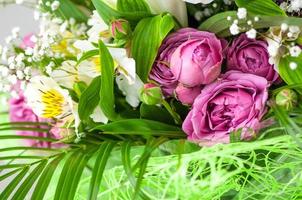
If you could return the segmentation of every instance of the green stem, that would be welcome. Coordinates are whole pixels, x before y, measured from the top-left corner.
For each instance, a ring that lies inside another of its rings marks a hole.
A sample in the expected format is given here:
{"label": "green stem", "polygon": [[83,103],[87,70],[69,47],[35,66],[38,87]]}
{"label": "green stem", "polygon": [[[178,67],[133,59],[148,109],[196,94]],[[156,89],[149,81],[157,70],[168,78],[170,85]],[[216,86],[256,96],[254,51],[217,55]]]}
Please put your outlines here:
{"label": "green stem", "polygon": [[178,114],[178,113],[175,112],[170,105],[165,99],[164,101],[163,99],[162,104],[170,114],[173,118],[175,122],[177,125],[181,125],[182,124],[182,120]]}

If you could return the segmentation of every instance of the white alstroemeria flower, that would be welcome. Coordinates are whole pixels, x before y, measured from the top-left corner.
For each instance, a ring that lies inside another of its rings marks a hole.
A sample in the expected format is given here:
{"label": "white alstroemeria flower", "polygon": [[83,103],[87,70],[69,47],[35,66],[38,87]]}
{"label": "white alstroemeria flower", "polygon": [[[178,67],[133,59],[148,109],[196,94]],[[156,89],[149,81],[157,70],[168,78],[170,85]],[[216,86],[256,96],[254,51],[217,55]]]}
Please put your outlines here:
{"label": "white alstroemeria flower", "polygon": [[186,2],[194,4],[200,3],[204,4],[208,4],[214,1],[215,0],[183,0]]}
{"label": "white alstroemeria flower", "polygon": [[116,77],[116,82],[119,88],[123,93],[126,97],[126,101],[134,108],[139,106],[140,100],[140,92],[141,90],[144,86],[144,84],[138,76],[136,78],[134,83],[130,85],[125,75],[121,74]]}
{"label": "white alstroemeria flower", "polygon": [[126,49],[122,48],[109,48],[109,51],[112,56],[114,60],[117,64],[117,71],[125,76],[126,79],[128,80],[129,84],[134,84],[136,77],[136,64],[134,59],[128,57]]}
{"label": "white alstroemeria flower", "polygon": [[44,118],[52,119],[53,118],[63,120],[63,119],[73,115],[74,109],[73,103],[68,91],[63,89],[51,78],[44,76],[36,76],[31,79],[26,89],[24,94],[27,100],[28,105],[34,112],[38,116]]}
{"label": "white alstroemeria flower", "polygon": [[88,21],[88,25],[92,26],[91,27],[88,31],[87,33],[89,37],[89,39],[87,39],[91,42],[95,42],[96,44],[99,40],[100,39],[105,38],[108,36],[109,32],[109,27],[103,20],[97,12],[95,9],[93,12],[93,14],[89,20]]}
{"label": "white alstroemeria flower", "polygon": [[[177,18],[180,23],[184,26],[188,26],[187,10],[185,2],[182,0],[146,0],[146,1],[150,7],[151,11],[156,14],[159,14],[164,12],[168,12],[170,13]],[[117,4],[117,0],[106,0],[104,1],[112,7],[115,8]],[[194,2],[194,0],[185,0],[188,2]],[[211,0],[206,0],[207,2]]]}
{"label": "white alstroemeria flower", "polygon": [[[136,69],[135,60],[132,58],[128,57],[126,49],[122,48],[115,48],[109,47],[108,49],[110,53],[114,60],[116,69],[119,73],[124,74],[129,83],[130,84],[134,83],[136,76]],[[95,56],[95,57],[90,58],[87,60],[80,63],[78,69],[80,74],[82,73],[90,77],[94,78],[100,75],[101,73],[100,64],[100,60],[99,56]],[[92,50],[96,49],[89,41],[81,40],[74,42],[75,47],[82,51],[82,53]]]}
{"label": "white alstroemeria flower", "polygon": [[72,89],[74,84],[78,82],[82,81],[88,84],[91,82],[91,78],[84,74],[79,72],[77,68],[77,62],[71,60],[67,60],[62,63],[61,67],[60,67],[56,69],[51,72],[50,77],[52,78],[60,85],[67,88]]}
{"label": "white alstroemeria flower", "polygon": [[97,106],[97,107],[94,111],[90,116],[90,117],[94,122],[98,123],[102,123],[107,124],[109,120],[108,119],[103,112],[99,106]]}

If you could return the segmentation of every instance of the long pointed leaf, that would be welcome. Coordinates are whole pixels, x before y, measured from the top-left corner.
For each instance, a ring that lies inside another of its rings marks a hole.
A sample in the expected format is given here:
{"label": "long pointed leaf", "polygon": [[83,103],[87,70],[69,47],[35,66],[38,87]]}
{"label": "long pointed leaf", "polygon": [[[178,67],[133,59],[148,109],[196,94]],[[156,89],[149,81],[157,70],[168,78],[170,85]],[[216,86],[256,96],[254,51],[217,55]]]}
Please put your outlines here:
{"label": "long pointed leaf", "polygon": [[53,142],[57,141],[56,139],[44,137],[27,136],[20,135],[0,135],[0,140],[4,140],[9,139],[9,140],[16,139],[23,139],[36,140],[49,142]]}
{"label": "long pointed leaf", "polygon": [[71,178],[72,177],[69,177],[74,175],[75,168],[78,163],[79,160],[81,155],[81,151],[79,150],[77,150],[70,154],[68,158],[65,162],[63,169],[62,169],[60,177],[57,185],[54,199],[58,200],[63,199],[67,200],[67,191],[64,191],[67,180]]}
{"label": "long pointed leaf", "polygon": [[0,149],[0,152],[13,151],[27,150],[42,151],[58,152],[62,151],[60,149],[44,148],[32,147],[24,146],[20,146],[18,147],[12,147],[4,148]]}
{"label": "long pointed leaf", "polygon": [[[122,145],[121,149],[122,161],[124,168],[125,171],[127,175],[129,181],[134,188],[136,188],[137,183],[136,179],[134,175],[135,171],[132,170],[131,163],[130,153],[131,145],[131,141],[125,141]],[[149,199],[149,197],[141,190],[137,190],[138,194],[143,198],[141,199]]]}
{"label": "long pointed leaf", "polygon": [[4,190],[1,194],[0,196],[0,200],[1,199],[5,200],[9,198],[11,194],[17,186],[22,180],[29,170],[29,167],[25,167],[10,183]]}
{"label": "long pointed leaf", "polygon": [[153,15],[149,12],[140,11],[136,12],[124,12],[118,11],[113,9],[109,6],[102,0],[92,0],[93,3],[95,7],[99,14],[106,23],[109,24],[112,20],[121,18],[125,19],[129,21],[133,24],[137,23],[140,20],[146,17],[149,17]]}
{"label": "long pointed leaf", "polygon": [[90,184],[89,194],[88,199],[90,200],[97,199],[97,197],[102,179],[102,178],[105,168],[106,165],[111,152],[116,143],[114,142],[104,142],[99,149],[97,153],[97,159],[94,167]]}
{"label": "long pointed leaf", "polygon": [[154,17],[146,18],[140,21],[136,27],[133,33],[133,40],[131,44],[132,55],[136,62],[136,66],[137,73],[143,82],[147,82],[150,71],[155,60],[159,49],[162,42],[169,32],[174,28],[175,24],[173,17],[169,14],[164,15],[159,15]]}
{"label": "long pointed leaf", "polygon": [[24,164],[12,164],[8,165],[0,165],[0,170],[6,169],[17,168],[23,167],[26,165]]}
{"label": "long pointed leaf", "polygon": [[23,169],[18,168],[20,169],[16,169],[5,174],[1,176],[0,177],[0,181],[4,180],[9,177],[13,175]]}
{"label": "long pointed leaf", "polygon": [[33,185],[41,174],[47,163],[47,160],[44,160],[34,169],[33,170],[19,187],[12,198],[12,199],[17,200],[24,200],[26,196],[30,190],[33,186]]}
{"label": "long pointed leaf", "polygon": [[39,200],[43,199],[49,185],[52,177],[59,163],[65,156],[65,154],[62,154],[62,155],[56,158],[47,165],[47,166],[41,175],[38,181],[32,196],[31,199],[34,200]]}
{"label": "long pointed leaf", "polygon": [[0,160],[21,160],[26,159],[24,160],[33,159],[41,159],[44,157],[40,156],[2,156],[4,157],[0,157]]}
{"label": "long pointed leaf", "polygon": [[100,96],[101,80],[101,76],[95,78],[83,93],[80,98],[79,103],[78,110],[81,121],[85,121],[89,119],[90,116],[98,105],[100,100]]}
{"label": "long pointed leaf", "polygon": [[100,92],[100,106],[102,110],[108,119],[115,121],[118,117],[116,112],[115,111],[115,106],[114,85],[114,62],[112,57],[109,51],[105,45],[101,40],[99,43],[99,47],[101,63],[101,72],[102,70],[101,83],[102,81]]}
{"label": "long pointed leaf", "polygon": [[60,177],[56,190],[55,197],[56,200],[71,200],[74,198],[80,179],[84,169],[91,155],[91,154],[86,151],[81,150],[77,150],[70,154],[70,156],[66,161],[62,171]]}
{"label": "long pointed leaf", "polygon": [[103,134],[120,134],[135,135],[156,136],[162,136],[176,138],[184,138],[186,137],[182,130],[178,127],[155,121],[142,119],[128,119],[126,120],[121,120],[104,125],[97,126],[92,130],[98,130],[103,131]]}

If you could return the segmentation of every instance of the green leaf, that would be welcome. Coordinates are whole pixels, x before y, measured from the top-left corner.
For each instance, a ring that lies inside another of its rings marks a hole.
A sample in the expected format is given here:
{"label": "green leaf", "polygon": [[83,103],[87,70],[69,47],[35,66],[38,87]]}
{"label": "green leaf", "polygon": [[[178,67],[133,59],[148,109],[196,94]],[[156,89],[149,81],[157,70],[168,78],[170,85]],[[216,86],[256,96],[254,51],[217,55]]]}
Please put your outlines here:
{"label": "green leaf", "polygon": [[302,142],[301,138],[296,135],[300,133],[301,133],[302,129],[290,118],[289,113],[284,110],[285,109],[278,106],[274,105],[272,106],[271,106],[275,115],[275,117],[279,122],[281,126],[285,128],[285,132],[292,136],[295,142],[302,148]]}
{"label": "green leaf", "polygon": [[1,176],[0,177],[0,181],[2,181],[9,177],[13,175],[21,170],[21,168],[17,169],[16,169],[5,174]]}
{"label": "green leaf", "polygon": [[4,157],[0,157],[0,160],[13,160],[17,159],[19,160],[26,159],[24,160],[33,159],[41,159],[44,157],[38,156],[2,156]]}
{"label": "green leaf", "polygon": [[9,164],[11,165],[7,164],[5,165],[0,165],[0,170],[6,169],[19,168],[23,167],[26,165],[24,164]]}
{"label": "green leaf", "polygon": [[133,40],[131,44],[132,56],[135,59],[137,68],[137,73],[143,82],[147,82],[150,71],[155,60],[159,49],[163,40],[174,27],[175,23],[172,16],[169,14],[165,14],[163,15],[159,15],[154,17],[146,18],[140,21],[135,29],[133,33]]}
{"label": "green leaf", "polygon": [[[294,57],[288,56],[281,58],[281,59],[278,66],[280,77],[289,85],[302,84],[302,55],[301,53],[299,57]],[[290,67],[290,63],[293,63],[297,64],[298,67],[294,70],[293,71]],[[302,93],[302,89],[301,87],[299,88],[295,88],[301,95]]]}
{"label": "green leaf", "polygon": [[174,120],[166,109],[163,108],[158,106],[153,106],[147,105],[143,103],[140,107],[140,112],[141,118],[151,120],[157,121],[169,124],[175,124],[174,121]]}
{"label": "green leaf", "polygon": [[32,196],[31,199],[34,200],[39,200],[43,199],[49,185],[53,175],[59,163],[65,156],[65,154],[61,154],[63,155],[59,156],[52,161],[48,164],[43,172],[40,177],[38,181]]}
{"label": "green leaf", "polygon": [[140,12],[138,11],[149,13],[151,14],[150,8],[148,4],[144,1],[146,0],[118,0],[117,3],[117,9],[118,11],[127,12]]}
{"label": "green leaf", "polygon": [[[135,171],[136,170],[132,170],[131,163],[131,157],[130,153],[131,145],[131,141],[126,141],[122,144],[121,149],[122,162],[124,167],[125,173],[126,173],[129,180],[129,181],[133,187],[136,187],[136,179],[134,175]],[[141,190],[137,191],[142,198],[143,199],[149,199],[147,195]]]}
{"label": "green leaf", "polygon": [[109,51],[102,41],[100,41],[99,44],[99,49],[101,60],[101,73],[102,71],[101,82],[102,82],[100,92],[100,106],[106,117],[111,120],[114,121],[118,118],[118,116],[115,111],[115,106],[114,85],[114,81],[115,81],[114,77],[115,73],[114,68],[114,62],[112,57]]}
{"label": "green leaf", "polygon": [[40,128],[24,127],[16,126],[14,127],[10,127],[0,128],[0,132],[3,131],[13,130],[20,131],[28,131],[43,132],[49,132],[49,129]]}
{"label": "green leaf", "polygon": [[27,150],[40,151],[44,152],[42,151],[59,152],[61,151],[60,149],[44,148],[32,147],[24,146],[20,146],[18,147],[12,147],[4,148],[0,149],[0,152],[12,151]]}
{"label": "green leaf", "polygon": [[0,195],[0,199],[6,200],[4,199],[9,199],[10,196],[16,187],[18,186],[29,170],[29,167],[25,167],[9,184],[2,192]]}
{"label": "green leaf", "polygon": [[78,108],[79,116],[81,120],[81,121],[85,121],[89,119],[91,117],[90,116],[98,105],[100,101],[100,96],[101,80],[101,76],[99,76],[95,78],[88,87],[83,93],[80,98]]}
{"label": "green leaf", "polygon": [[148,143],[145,146],[144,152],[143,153],[140,158],[137,162],[132,169],[134,170],[143,164],[143,162],[151,156],[152,152],[162,144],[168,141],[168,138],[162,136],[156,139],[155,139],[152,137],[148,139]]}
{"label": "green leaf", "polygon": [[249,14],[261,15],[272,16],[286,16],[286,13],[275,3],[271,0],[237,0],[235,1],[238,7],[241,7],[246,8]]}
{"label": "green leaf", "polygon": [[5,140],[9,139],[7,140],[18,139],[22,139],[33,140],[44,141],[49,142],[53,142],[57,141],[56,139],[44,137],[29,136],[17,135],[0,135],[0,140]]}
{"label": "green leaf", "polygon": [[73,89],[76,94],[78,99],[82,96],[83,92],[87,89],[87,84],[85,82],[81,81],[74,83],[73,88]]}
{"label": "green leaf", "polygon": [[92,50],[85,52],[79,60],[78,59],[77,65],[78,65],[82,62],[92,57],[99,55],[99,51],[97,48],[96,50]]}
{"label": "green leaf", "polygon": [[46,6],[46,2],[50,2],[51,3],[55,1],[56,0],[42,0],[43,2],[43,8],[47,11],[51,13],[54,13],[56,16],[66,20],[73,18],[77,21],[80,22],[87,22],[88,18],[81,10],[76,7],[76,6],[72,1],[68,0],[58,0],[60,3],[60,5],[57,10],[53,11],[52,11],[50,7]]}
{"label": "green leaf", "polygon": [[57,186],[55,194],[55,199],[58,200],[70,200],[74,199],[75,194],[83,171],[88,161],[88,155],[86,154],[81,150],[77,150],[72,153],[71,153],[69,157],[66,161],[60,176]]}
{"label": "green leaf", "polygon": [[49,127],[50,125],[49,123],[43,122],[9,122],[5,123],[0,123],[0,126],[38,126]]}
{"label": "green leaf", "polygon": [[186,137],[182,130],[178,127],[155,121],[140,119],[128,119],[126,120],[122,120],[114,122],[104,125],[100,125],[94,128],[93,130],[98,130],[102,131],[102,134],[119,134],[136,135],[151,136],[149,135],[156,136],[164,136],[174,138],[184,138]]}
{"label": "green leaf", "polygon": [[227,17],[231,17],[233,19],[237,17],[237,13],[234,11],[227,11],[225,12],[219,13],[209,18],[203,22],[202,23],[199,27],[200,30],[208,31],[219,35],[219,33],[225,30],[228,30],[230,26],[231,26],[233,22],[228,20],[227,21]]}
{"label": "green leaf", "polygon": [[27,194],[33,186],[36,181],[42,172],[45,167],[47,163],[47,160],[43,160],[37,167],[33,169],[33,170],[22,183],[19,187],[12,198],[12,199],[17,200],[24,200]]}
{"label": "green leaf", "polygon": [[92,176],[90,184],[89,194],[88,199],[90,200],[97,199],[97,196],[99,191],[102,178],[105,168],[106,165],[111,152],[116,143],[114,142],[104,142],[100,147],[97,153],[97,159],[95,162],[94,168],[93,169]]}
{"label": "green leaf", "polygon": [[127,20],[133,24],[135,24],[140,20],[146,17],[149,17],[153,15],[148,12],[143,11],[131,12],[125,12],[117,11],[112,8],[106,4],[103,0],[92,0],[93,3],[97,11],[105,22],[108,24],[110,24],[113,20],[122,18],[126,20]]}
{"label": "green leaf", "polygon": [[[226,37],[231,36],[231,34],[229,30],[229,27],[233,24],[232,20],[228,21],[227,18],[229,15],[232,19],[236,18],[237,15],[235,11],[228,11],[226,12],[220,13],[213,16],[208,19],[202,23],[199,27],[200,31],[201,30],[212,32],[216,34],[220,37]],[[253,27],[256,29],[268,28],[274,26],[281,26],[282,22],[292,26],[297,26],[302,27],[302,18],[293,17],[279,16],[259,16],[259,21],[255,22],[253,22]],[[245,27],[248,28],[245,20],[242,21],[240,20],[238,25],[241,27]],[[247,20],[253,20],[253,16],[249,16]],[[242,31],[244,31],[243,28]]]}

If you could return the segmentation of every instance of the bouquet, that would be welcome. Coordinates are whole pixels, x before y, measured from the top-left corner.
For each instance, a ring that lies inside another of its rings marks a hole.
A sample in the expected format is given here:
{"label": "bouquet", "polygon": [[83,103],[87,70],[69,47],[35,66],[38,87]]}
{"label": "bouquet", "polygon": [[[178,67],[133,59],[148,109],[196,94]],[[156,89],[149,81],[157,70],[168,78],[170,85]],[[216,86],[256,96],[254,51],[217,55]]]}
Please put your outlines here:
{"label": "bouquet", "polygon": [[[301,119],[302,113],[302,0],[296,0],[137,0],[39,0],[34,16],[40,22],[39,32],[21,36],[17,27],[12,30],[12,35],[6,38],[7,46],[1,48],[2,63],[0,67],[0,90],[9,96],[9,123],[0,123],[1,157],[0,174],[1,188],[0,199],[157,199],[302,199],[302,193],[302,123]],[[15,3],[33,6],[35,2],[19,1]],[[19,140],[12,146],[6,146],[6,140]]]}

